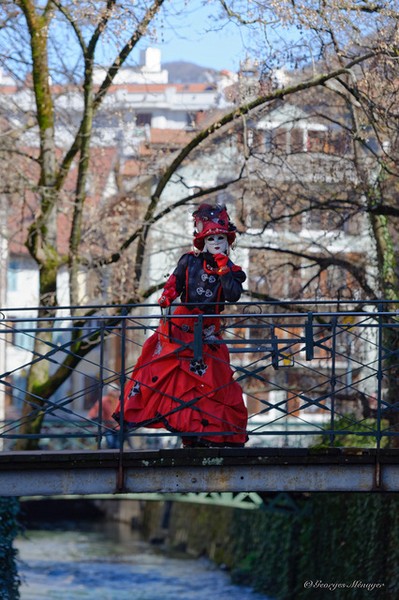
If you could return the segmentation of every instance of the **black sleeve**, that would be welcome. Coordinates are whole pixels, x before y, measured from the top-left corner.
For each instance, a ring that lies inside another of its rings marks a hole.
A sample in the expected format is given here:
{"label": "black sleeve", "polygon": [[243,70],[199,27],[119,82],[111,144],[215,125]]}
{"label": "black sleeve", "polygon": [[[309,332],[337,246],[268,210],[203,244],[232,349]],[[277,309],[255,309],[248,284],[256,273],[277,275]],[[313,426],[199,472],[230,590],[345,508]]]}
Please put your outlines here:
{"label": "black sleeve", "polygon": [[220,276],[220,279],[222,286],[225,299],[229,302],[234,302],[238,301],[243,291],[242,284],[246,279],[246,276],[244,272],[241,268],[236,266],[232,262],[230,266],[230,270],[225,274]]}
{"label": "black sleeve", "polygon": [[173,272],[168,279],[164,286],[163,295],[170,299],[171,302],[177,297],[181,295],[185,288],[186,271],[188,262],[188,254],[183,254],[180,258],[176,267]]}

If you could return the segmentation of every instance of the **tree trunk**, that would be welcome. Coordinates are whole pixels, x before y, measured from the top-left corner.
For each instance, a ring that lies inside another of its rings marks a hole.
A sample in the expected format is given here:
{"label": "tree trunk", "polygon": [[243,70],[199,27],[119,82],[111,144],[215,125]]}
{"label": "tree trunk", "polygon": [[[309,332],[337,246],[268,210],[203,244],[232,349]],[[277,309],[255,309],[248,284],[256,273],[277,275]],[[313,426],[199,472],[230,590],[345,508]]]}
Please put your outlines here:
{"label": "tree trunk", "polygon": [[[395,270],[397,266],[393,240],[390,232],[387,217],[379,215],[371,215],[371,222],[376,242],[377,261],[382,299],[392,302],[383,309],[391,312],[393,316],[383,319],[383,347],[382,351],[384,376],[382,381],[384,393],[383,400],[393,407],[385,410],[382,417],[388,419],[390,431],[399,433],[399,408],[398,401],[399,367],[398,353],[399,349],[399,337],[398,320],[394,312],[399,309],[398,296],[399,285]],[[399,435],[389,438],[391,447],[399,448]]]}

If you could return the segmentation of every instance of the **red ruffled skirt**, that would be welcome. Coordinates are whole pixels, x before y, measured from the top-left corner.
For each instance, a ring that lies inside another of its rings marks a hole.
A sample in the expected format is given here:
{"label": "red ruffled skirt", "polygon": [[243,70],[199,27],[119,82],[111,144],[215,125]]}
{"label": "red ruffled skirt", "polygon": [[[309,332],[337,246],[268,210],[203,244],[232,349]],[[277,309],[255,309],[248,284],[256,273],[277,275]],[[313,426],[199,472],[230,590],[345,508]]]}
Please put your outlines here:
{"label": "red ruffled skirt", "polygon": [[[230,366],[228,347],[220,340],[220,318],[203,318],[203,335],[202,358],[194,360],[192,345],[194,337],[193,330],[198,317],[199,311],[188,312],[187,308],[179,306],[171,319],[160,323],[156,331],[145,343],[140,357],[125,388],[124,405],[124,424],[131,429],[140,427],[163,428],[176,433],[190,433],[206,443],[218,446],[241,446],[246,442],[247,410],[244,404],[240,385],[233,380],[233,372]],[[120,407],[119,405],[114,416],[119,419]],[[187,446],[194,436],[186,436]]]}

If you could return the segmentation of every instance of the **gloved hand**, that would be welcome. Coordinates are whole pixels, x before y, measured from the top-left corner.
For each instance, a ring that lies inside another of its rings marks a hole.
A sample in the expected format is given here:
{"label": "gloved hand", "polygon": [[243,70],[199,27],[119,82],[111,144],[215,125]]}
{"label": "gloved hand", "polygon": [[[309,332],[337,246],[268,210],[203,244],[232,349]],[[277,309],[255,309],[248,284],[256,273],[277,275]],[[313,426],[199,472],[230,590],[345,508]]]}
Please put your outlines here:
{"label": "gloved hand", "polygon": [[158,299],[158,304],[159,304],[161,308],[166,308],[171,305],[171,301],[167,296],[163,295]]}
{"label": "gloved hand", "polygon": [[220,253],[214,255],[214,258],[220,270],[227,266],[228,260],[228,256],[224,254]]}
{"label": "gloved hand", "polygon": [[224,254],[220,253],[214,255],[214,259],[218,267],[218,272],[217,270],[218,275],[224,275],[230,271],[230,269],[227,265],[228,261],[228,256]]}
{"label": "gloved hand", "polygon": [[170,306],[175,298],[179,295],[178,294],[173,286],[169,285],[166,285],[161,296],[158,300],[158,304],[162,307],[160,308],[166,308]]}

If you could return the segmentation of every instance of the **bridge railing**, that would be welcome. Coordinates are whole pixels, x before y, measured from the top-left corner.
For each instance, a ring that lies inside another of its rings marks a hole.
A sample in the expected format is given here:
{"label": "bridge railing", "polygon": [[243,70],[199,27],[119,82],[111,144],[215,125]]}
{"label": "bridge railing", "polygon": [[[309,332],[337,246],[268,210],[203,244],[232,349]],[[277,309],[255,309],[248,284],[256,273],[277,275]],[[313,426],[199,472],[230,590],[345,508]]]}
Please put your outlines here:
{"label": "bridge railing", "polygon": [[[249,446],[284,446],[307,447],[330,445],[368,447],[389,446],[398,435],[399,403],[396,398],[399,369],[399,316],[390,303],[305,302],[251,303],[228,304],[220,318],[222,339],[203,336],[206,316],[194,316],[191,343],[181,342],[197,361],[206,358],[208,344],[226,344],[235,379],[242,387],[249,414],[247,434]],[[159,306],[153,305],[118,306],[64,307],[55,310],[54,315],[38,319],[36,309],[2,309],[0,325],[0,437],[3,449],[13,449],[18,438],[37,438],[38,448],[53,450],[105,447],[105,439],[119,424],[101,419],[101,402],[106,385],[124,392],[145,340],[162,324],[164,333],[168,331],[173,315],[160,315]],[[143,428],[127,432],[121,418],[119,438],[127,448],[179,447],[180,435],[166,430]],[[32,392],[27,392],[27,381],[32,364],[40,364],[47,368],[50,378]],[[43,419],[40,433],[29,433],[23,425],[37,418]],[[89,409],[96,400],[100,400],[100,419],[90,418]],[[226,423],[225,435],[232,433]],[[51,389],[50,382],[59,382]]]}

